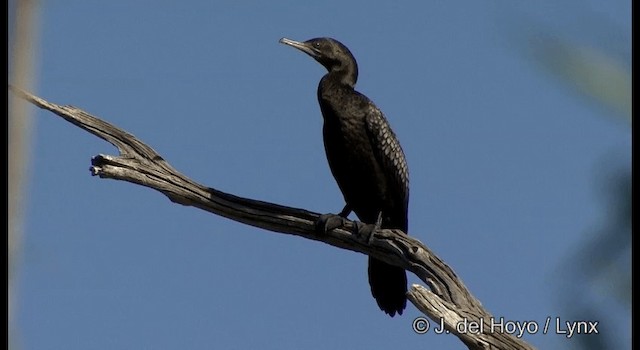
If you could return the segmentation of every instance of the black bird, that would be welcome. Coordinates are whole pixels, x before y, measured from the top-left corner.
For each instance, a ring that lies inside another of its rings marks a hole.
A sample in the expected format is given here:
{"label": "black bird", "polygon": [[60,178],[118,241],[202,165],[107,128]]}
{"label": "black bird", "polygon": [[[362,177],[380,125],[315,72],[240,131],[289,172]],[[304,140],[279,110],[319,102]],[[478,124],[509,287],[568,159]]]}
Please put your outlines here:
{"label": "black bird", "polygon": [[[408,208],[409,190],[408,169],[403,151],[395,135],[383,114],[369,98],[354,89],[357,80],[358,70],[356,60],[346,46],[332,38],[317,38],[302,42],[282,38],[279,42],[298,49],[312,57],[329,71],[319,82],[317,95],[324,121],[323,132],[324,146],[331,171],[344,197],[346,204],[339,216],[346,218],[353,210],[360,220],[369,224],[376,224],[382,228],[395,228],[407,232],[408,226]],[[373,258],[369,257],[368,275],[372,294],[380,308],[392,317],[397,313],[401,315],[406,306],[407,279],[405,270]]]}

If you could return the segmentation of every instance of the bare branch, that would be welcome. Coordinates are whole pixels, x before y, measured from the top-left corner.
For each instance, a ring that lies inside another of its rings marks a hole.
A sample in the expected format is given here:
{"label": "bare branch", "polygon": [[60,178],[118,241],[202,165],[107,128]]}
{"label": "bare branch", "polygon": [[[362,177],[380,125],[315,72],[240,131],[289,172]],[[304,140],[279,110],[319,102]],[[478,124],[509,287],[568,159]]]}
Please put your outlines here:
{"label": "bare branch", "polygon": [[481,333],[460,331],[456,325],[463,321],[472,322],[489,322],[492,316],[467,289],[451,268],[422,243],[398,230],[382,229],[376,231],[371,241],[354,233],[355,222],[348,220],[343,228],[332,230],[324,234],[318,234],[314,226],[320,214],[304,210],[236,196],[197,183],[176,170],[151,148],[130,134],[110,124],[75,107],[54,104],[10,85],[9,89],[20,97],[39,107],[50,111],[69,122],[114,145],[119,150],[120,156],[98,155],[92,158],[91,173],[100,177],[130,182],[154,189],[166,195],[171,201],[184,205],[193,206],[242,223],[272,231],[299,236],[368,255],[410,271],[427,284],[431,290],[415,284],[408,293],[409,300],[437,324],[443,323],[450,332],[458,337],[471,349],[534,349],[530,345],[510,334],[485,330]]}

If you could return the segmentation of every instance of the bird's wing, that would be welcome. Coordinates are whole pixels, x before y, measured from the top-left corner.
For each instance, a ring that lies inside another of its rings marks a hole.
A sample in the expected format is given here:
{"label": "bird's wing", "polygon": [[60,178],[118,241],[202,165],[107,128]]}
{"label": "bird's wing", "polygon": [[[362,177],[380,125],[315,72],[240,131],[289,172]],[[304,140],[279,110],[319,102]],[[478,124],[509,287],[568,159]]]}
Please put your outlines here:
{"label": "bird's wing", "polygon": [[404,154],[399,142],[389,125],[383,114],[370,100],[365,119],[366,130],[376,158],[386,174],[392,174],[392,188],[405,199],[402,210],[406,213],[408,205],[409,189],[409,179],[408,168]]}

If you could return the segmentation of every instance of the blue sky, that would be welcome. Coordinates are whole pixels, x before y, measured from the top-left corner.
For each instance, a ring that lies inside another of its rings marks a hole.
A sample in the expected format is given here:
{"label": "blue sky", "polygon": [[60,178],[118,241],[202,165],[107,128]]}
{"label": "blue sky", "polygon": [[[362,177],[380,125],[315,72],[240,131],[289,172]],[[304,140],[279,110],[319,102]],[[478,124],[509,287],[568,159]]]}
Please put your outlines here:
{"label": "blue sky", "polygon": [[[402,144],[410,167],[411,189],[408,230],[445,260],[493,315],[511,320],[544,322],[546,317],[568,318],[560,297],[569,257],[587,241],[607,219],[602,182],[614,171],[630,169],[631,128],[615,112],[589,99],[538,63],[530,48],[539,42],[554,37],[601,50],[630,66],[630,1],[542,1],[527,3],[465,1],[455,4],[420,0],[401,4],[273,1],[256,5],[239,2],[79,1],[42,1],[37,49],[35,93],[51,102],[75,105],[125,129],[151,146],[177,169],[202,184],[234,194],[324,213],[342,210],[343,200],[326,163],[321,136],[322,119],[316,99],[316,86],[325,69],[304,54],[277,42],[282,36],[300,40],[331,35],[348,46],[358,61],[360,73],[357,89],[371,98],[385,113]],[[16,322],[21,349],[291,349],[464,348],[453,335],[414,334],[410,323],[421,314],[410,304],[402,317],[390,318],[378,309],[367,285],[365,256],[315,242],[267,232],[173,203],[157,192],[133,184],[90,177],[90,157],[117,152],[112,146],[48,113],[37,109],[34,125],[22,254],[17,277]],[[600,322],[626,347],[630,338],[630,312],[610,299],[611,290],[604,288],[594,306],[611,308],[611,318]],[[569,348],[577,343],[561,335],[526,335],[526,340],[541,348]],[[420,282],[410,273],[410,283]]]}

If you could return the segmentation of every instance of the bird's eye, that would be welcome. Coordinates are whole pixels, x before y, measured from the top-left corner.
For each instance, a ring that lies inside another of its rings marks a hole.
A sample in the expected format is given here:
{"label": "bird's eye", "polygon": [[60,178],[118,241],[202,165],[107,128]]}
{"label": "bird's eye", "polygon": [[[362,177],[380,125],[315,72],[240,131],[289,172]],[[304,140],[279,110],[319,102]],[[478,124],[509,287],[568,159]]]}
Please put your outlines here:
{"label": "bird's eye", "polygon": [[316,42],[312,45],[316,48],[320,48],[321,44],[320,42]]}

